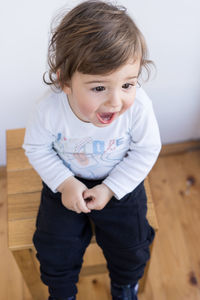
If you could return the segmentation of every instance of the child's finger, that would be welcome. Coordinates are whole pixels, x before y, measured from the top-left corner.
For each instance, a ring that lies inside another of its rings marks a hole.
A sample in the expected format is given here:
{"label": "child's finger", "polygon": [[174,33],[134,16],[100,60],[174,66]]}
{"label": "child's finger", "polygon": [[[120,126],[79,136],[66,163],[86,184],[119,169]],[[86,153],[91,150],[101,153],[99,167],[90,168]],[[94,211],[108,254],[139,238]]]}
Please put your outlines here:
{"label": "child's finger", "polygon": [[74,211],[79,214],[81,213],[81,211],[77,204],[78,203],[74,203]]}
{"label": "child's finger", "polygon": [[95,195],[93,190],[91,189],[87,189],[89,190],[85,190],[83,193],[83,197],[86,202],[88,202],[92,200],[94,197],[95,199]]}
{"label": "child's finger", "polygon": [[94,195],[94,191],[93,193],[92,189],[87,189],[89,190],[85,190],[83,194],[83,197],[85,201],[87,208],[91,209],[95,209],[95,199],[96,199]]}
{"label": "child's finger", "polygon": [[95,200],[95,198],[92,198],[90,201],[86,202],[87,207],[90,209],[95,209],[96,205]]}
{"label": "child's finger", "polygon": [[84,198],[80,203],[80,205],[79,205],[82,212],[86,213],[90,213],[91,211],[87,206],[85,200],[84,202]]}
{"label": "child's finger", "polygon": [[85,199],[90,198],[90,190],[88,189],[83,192],[83,196],[84,200],[87,200]]}

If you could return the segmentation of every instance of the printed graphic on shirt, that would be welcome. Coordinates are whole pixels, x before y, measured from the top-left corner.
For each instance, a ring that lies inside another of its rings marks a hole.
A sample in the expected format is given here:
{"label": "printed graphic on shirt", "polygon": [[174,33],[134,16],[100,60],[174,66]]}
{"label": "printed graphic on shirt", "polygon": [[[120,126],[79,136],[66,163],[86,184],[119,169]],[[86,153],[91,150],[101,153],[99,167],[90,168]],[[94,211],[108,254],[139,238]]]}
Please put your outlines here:
{"label": "printed graphic on shirt", "polygon": [[[109,170],[122,160],[126,153],[129,148],[129,139],[124,137],[117,138],[105,140],[95,140],[91,137],[77,138],[68,138],[63,136],[59,133],[55,142],[54,143],[54,148],[63,161],[66,166],[73,172],[78,176],[82,174],[84,171],[90,174],[88,178],[96,178],[95,174],[97,170],[97,168],[101,168],[102,162],[105,168],[106,166]],[[81,174],[80,173],[80,169],[82,169]]]}

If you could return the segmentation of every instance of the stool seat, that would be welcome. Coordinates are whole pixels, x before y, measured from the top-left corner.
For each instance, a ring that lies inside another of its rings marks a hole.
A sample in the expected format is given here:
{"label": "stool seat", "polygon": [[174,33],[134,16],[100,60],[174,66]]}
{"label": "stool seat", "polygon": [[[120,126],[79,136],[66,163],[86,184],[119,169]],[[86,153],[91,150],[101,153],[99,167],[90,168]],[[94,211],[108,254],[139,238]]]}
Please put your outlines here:
{"label": "stool seat", "polygon": [[[29,289],[34,299],[41,300],[46,296],[46,289],[40,281],[39,274],[39,266],[35,258],[35,250],[32,241],[32,237],[35,230],[35,222],[40,200],[40,196],[42,187],[42,183],[40,177],[29,163],[22,147],[25,131],[24,127],[21,129],[7,130],[6,134],[7,140],[7,186],[8,208],[8,247],[12,252],[17,262]],[[148,205],[147,216],[148,220],[151,226],[157,231],[158,227],[154,206],[152,199],[148,177],[145,180],[145,187],[148,200],[147,207]],[[104,265],[85,267],[82,268],[80,275],[84,276],[90,274],[95,274],[105,272],[107,271],[106,264],[105,262]],[[93,234],[92,243],[96,243],[95,238]]]}

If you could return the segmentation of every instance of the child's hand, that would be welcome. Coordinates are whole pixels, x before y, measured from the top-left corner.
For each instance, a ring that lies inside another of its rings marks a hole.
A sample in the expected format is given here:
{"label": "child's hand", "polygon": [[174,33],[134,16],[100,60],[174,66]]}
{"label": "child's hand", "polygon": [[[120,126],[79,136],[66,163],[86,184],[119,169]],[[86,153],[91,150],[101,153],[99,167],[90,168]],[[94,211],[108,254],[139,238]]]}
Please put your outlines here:
{"label": "child's hand", "polygon": [[[90,209],[100,210],[103,209],[110,200],[114,194],[105,184],[99,184],[101,185],[96,185],[96,186],[90,189],[85,190],[83,194],[83,196],[87,203],[87,207]],[[88,201],[87,202],[87,197],[90,200]]]}
{"label": "child's hand", "polygon": [[91,211],[87,206],[85,201],[83,197],[83,193],[87,188],[84,184],[72,176],[61,184],[58,188],[57,190],[62,193],[62,204],[68,209],[74,211],[78,213],[84,212],[85,213],[90,213]]}

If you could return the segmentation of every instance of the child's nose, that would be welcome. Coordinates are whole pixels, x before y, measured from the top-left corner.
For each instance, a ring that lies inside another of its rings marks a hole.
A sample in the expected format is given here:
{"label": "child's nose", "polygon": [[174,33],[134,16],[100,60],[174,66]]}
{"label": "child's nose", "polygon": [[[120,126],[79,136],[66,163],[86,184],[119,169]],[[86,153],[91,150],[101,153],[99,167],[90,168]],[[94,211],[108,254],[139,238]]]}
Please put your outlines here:
{"label": "child's nose", "polygon": [[109,95],[108,102],[107,100],[107,105],[108,105],[112,107],[120,107],[121,105],[121,99],[120,94],[116,93],[112,93],[114,94]]}

